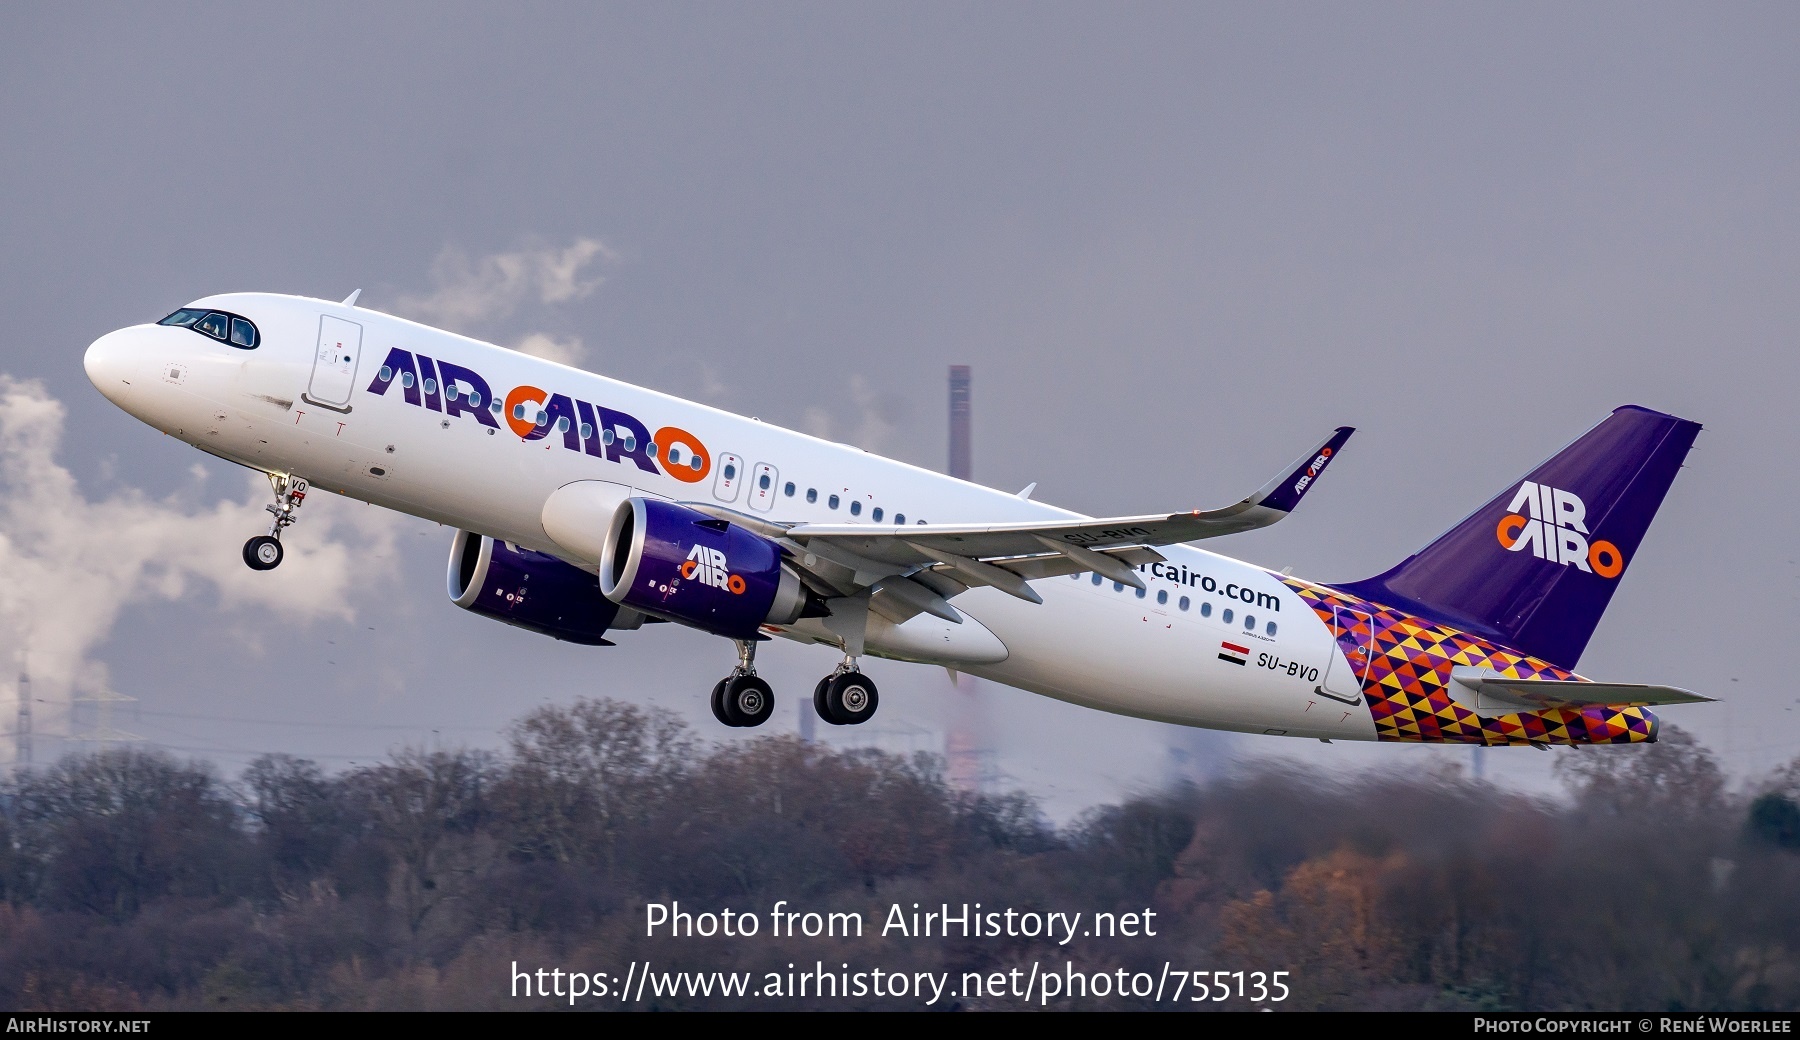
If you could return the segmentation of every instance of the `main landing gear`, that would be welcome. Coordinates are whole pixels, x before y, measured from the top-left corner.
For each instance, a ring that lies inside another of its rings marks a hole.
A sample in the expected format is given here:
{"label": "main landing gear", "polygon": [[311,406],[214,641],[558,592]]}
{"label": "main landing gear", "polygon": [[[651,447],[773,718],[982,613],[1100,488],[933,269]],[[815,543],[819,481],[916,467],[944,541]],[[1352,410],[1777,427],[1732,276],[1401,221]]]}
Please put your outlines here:
{"label": "main landing gear", "polygon": [[858,670],[854,659],[847,656],[844,662],[832,673],[819,681],[814,690],[814,706],[820,718],[834,725],[858,725],[868,721],[876,712],[879,701],[877,687],[869,678]]}
{"label": "main landing gear", "polygon": [[[754,641],[738,640],[739,665],[713,688],[710,704],[715,717],[724,725],[740,728],[758,727],[772,715],[774,705],[771,686],[755,674],[754,662],[756,645]],[[816,684],[813,700],[815,709],[821,718],[834,725],[856,725],[866,722],[875,714],[879,701],[877,689],[872,680],[858,670],[854,658],[846,656],[844,663]]]}
{"label": "main landing gear", "polygon": [[281,532],[296,521],[295,513],[304,501],[309,485],[304,478],[286,474],[270,473],[269,478],[276,497],[276,503],[264,507],[275,517],[268,534],[248,539],[243,548],[243,559],[251,569],[261,571],[272,570],[282,562],[284,553],[280,540]]}
{"label": "main landing gear", "polygon": [[771,686],[755,674],[754,662],[756,643],[750,640],[737,640],[740,662],[730,675],[716,684],[712,692],[711,705],[715,717],[727,726],[745,728],[759,726],[771,716],[774,707]]}

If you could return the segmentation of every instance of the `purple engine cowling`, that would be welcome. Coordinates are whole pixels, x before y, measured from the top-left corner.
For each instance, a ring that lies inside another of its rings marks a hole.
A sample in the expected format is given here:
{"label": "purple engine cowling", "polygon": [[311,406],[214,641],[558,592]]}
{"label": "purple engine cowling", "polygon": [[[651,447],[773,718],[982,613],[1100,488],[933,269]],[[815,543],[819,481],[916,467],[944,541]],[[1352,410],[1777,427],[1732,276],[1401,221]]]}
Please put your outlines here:
{"label": "purple engine cowling", "polygon": [[587,645],[613,645],[603,637],[608,629],[637,628],[643,617],[622,609],[600,593],[597,577],[555,557],[464,531],[458,531],[451,548],[446,588],[454,604],[478,614],[557,639]]}
{"label": "purple engine cowling", "polygon": [[762,624],[789,624],[808,613],[808,593],[796,574],[784,565],[777,544],[738,525],[668,501],[634,497],[622,504],[612,518],[600,567],[600,590],[612,602],[719,635],[739,639],[755,638]]}

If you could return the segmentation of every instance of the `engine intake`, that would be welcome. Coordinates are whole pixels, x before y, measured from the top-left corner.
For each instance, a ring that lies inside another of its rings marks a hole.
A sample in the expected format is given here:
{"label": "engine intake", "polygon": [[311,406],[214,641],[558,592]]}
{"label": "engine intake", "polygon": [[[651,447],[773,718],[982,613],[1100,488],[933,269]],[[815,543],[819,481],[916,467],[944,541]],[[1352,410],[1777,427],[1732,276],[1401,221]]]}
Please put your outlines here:
{"label": "engine intake", "polygon": [[825,612],[792,569],[783,564],[780,548],[773,542],[740,526],[665,500],[631,497],[615,511],[608,529],[600,569],[599,590],[612,602],[727,637],[742,639],[754,638],[761,624],[789,625],[803,616],[822,616]]}
{"label": "engine intake", "polygon": [[612,645],[603,635],[610,629],[635,629],[644,619],[602,595],[595,576],[558,558],[464,531],[458,531],[450,552],[446,589],[453,602],[464,609],[514,626],[562,640],[587,645]]}

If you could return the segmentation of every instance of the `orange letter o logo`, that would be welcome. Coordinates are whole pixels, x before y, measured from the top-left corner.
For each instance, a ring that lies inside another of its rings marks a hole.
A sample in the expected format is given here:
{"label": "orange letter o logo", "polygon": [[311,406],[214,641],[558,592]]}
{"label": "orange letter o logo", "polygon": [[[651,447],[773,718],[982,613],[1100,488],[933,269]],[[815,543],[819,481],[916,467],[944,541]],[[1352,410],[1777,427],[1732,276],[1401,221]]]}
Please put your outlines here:
{"label": "orange letter o logo", "polygon": [[1615,579],[1622,573],[1624,562],[1622,555],[1613,543],[1603,540],[1598,540],[1591,543],[1588,555],[1588,560],[1595,573],[1604,578]]}
{"label": "orange letter o logo", "polygon": [[[662,468],[666,474],[679,481],[693,484],[702,480],[710,473],[711,461],[710,454],[698,438],[684,430],[673,427],[663,427],[656,432],[653,439],[660,449],[658,453]],[[672,446],[680,444],[688,449],[692,460],[675,463],[670,462]],[[693,462],[698,462],[698,468],[694,468]]]}
{"label": "orange letter o logo", "polygon": [[515,418],[514,411],[519,404],[527,401],[540,405],[548,398],[547,391],[527,385],[518,387],[511,391],[504,400],[505,420],[509,426],[521,439],[525,438],[536,430],[535,418]]}
{"label": "orange letter o logo", "polygon": [[731,593],[742,595],[746,590],[746,583],[743,577],[737,574],[731,574],[728,578],[728,588]]}
{"label": "orange letter o logo", "polygon": [[1519,531],[1523,529],[1526,522],[1524,518],[1516,514],[1508,514],[1502,518],[1497,528],[1497,535],[1500,545],[1510,550],[1517,540]]}

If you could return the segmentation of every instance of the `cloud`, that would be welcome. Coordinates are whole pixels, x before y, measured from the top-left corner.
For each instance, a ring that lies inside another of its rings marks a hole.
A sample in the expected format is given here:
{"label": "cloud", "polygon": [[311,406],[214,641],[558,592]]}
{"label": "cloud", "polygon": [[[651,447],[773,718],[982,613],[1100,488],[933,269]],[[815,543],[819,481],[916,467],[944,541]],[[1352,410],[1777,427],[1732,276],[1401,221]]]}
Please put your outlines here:
{"label": "cloud", "polygon": [[536,244],[515,251],[494,253],[473,261],[462,249],[447,245],[432,262],[430,274],[435,287],[428,294],[400,296],[395,308],[398,313],[425,323],[460,329],[506,318],[528,301],[552,306],[584,298],[602,284],[605,277],[588,271],[597,261],[603,264],[614,262],[618,256],[597,239],[580,238],[564,248]]}
{"label": "cloud", "polygon": [[398,516],[319,494],[310,497],[301,514],[303,536],[286,540],[287,558],[277,573],[254,573],[244,565],[237,549],[247,537],[267,530],[269,489],[260,473],[248,477],[244,498],[194,507],[175,497],[156,501],[133,487],[90,499],[70,472],[55,461],[66,418],[65,408],[41,383],[0,373],[0,576],[0,648],[8,665],[19,651],[28,651],[35,697],[59,703],[73,693],[110,689],[107,667],[92,655],[109,637],[122,611],[134,602],[181,599],[197,585],[212,587],[228,609],[262,608],[299,621],[353,617],[352,590],[391,569]]}
{"label": "cloud", "polygon": [[850,377],[847,396],[856,413],[850,423],[840,423],[831,411],[821,406],[809,406],[802,415],[801,428],[816,437],[850,444],[867,451],[885,454],[893,447],[895,432],[910,418],[906,400],[897,394],[876,392],[866,377],[858,374]]}
{"label": "cloud", "polygon": [[531,333],[511,349],[550,361],[580,368],[589,351],[578,337],[570,337],[563,341],[543,333]]}

